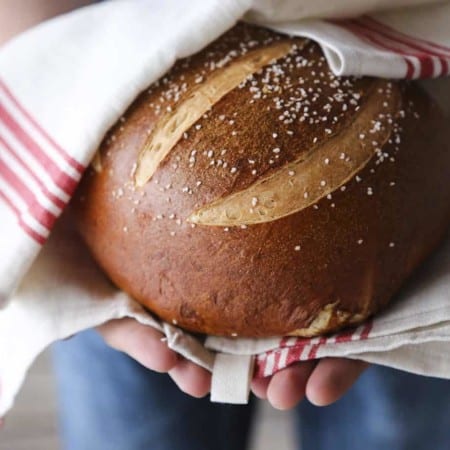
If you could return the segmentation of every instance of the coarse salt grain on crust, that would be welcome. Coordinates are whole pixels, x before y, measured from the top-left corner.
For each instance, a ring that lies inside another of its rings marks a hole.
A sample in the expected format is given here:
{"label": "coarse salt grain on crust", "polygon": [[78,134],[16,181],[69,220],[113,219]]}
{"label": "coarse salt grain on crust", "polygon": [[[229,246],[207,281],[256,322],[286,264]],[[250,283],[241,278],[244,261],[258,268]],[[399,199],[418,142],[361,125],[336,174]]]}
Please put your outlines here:
{"label": "coarse salt grain on crust", "polygon": [[[312,332],[322,333],[350,322],[355,317],[362,320],[381,306],[388,296],[381,289],[393,290],[400,272],[414,266],[420,248],[403,264],[384,259],[387,253],[399,260],[409,249],[399,228],[405,219],[389,221],[392,230],[377,226],[377,235],[371,225],[384,215],[401,213],[409,199],[396,203],[405,191],[405,181],[397,167],[408,163],[402,146],[408,145],[408,156],[418,158],[411,117],[421,116],[407,98],[416,96],[397,83],[351,78],[337,78],[329,72],[317,46],[306,41],[300,46],[294,41],[286,55],[272,61],[248,76],[196,118],[168,148],[149,180],[140,185],[129,186],[131,169],[137,162],[138,154],[155,136],[155,130],[189,98],[190,92],[208,83],[217,70],[224,70],[265,46],[276,46],[287,38],[265,31],[258,31],[259,37],[248,39],[241,33],[232,46],[232,32],[200,54],[180,62],[126,113],[127,121],[111,132],[101,153],[102,171],[93,178],[107,184],[109,192],[122,188],[127,194],[115,199],[114,207],[106,202],[96,201],[95,216],[100,233],[93,242],[96,228],[84,233],[91,246],[101,246],[108,256],[93,248],[97,258],[114,281],[166,320],[176,319],[180,327],[208,333],[245,336],[282,334],[311,329],[311,324],[323,323]],[[127,220],[127,236],[113,235],[116,218],[137,201],[135,212]],[[320,321],[320,311],[336,302],[339,320]],[[214,223],[187,221],[192,215],[208,209]],[[294,203],[284,200],[284,187],[298,192]],[[273,183],[272,196],[258,190],[265,183]],[[252,222],[246,219],[264,215],[265,209],[270,212],[266,221]],[[213,209],[233,206],[225,211],[225,223]],[[405,100],[400,116],[396,114],[396,102]],[[354,125],[370,111],[362,129]],[[124,259],[131,261],[134,271],[119,264]],[[308,165],[319,172],[312,177]],[[128,249],[134,257],[121,256]],[[99,200],[102,194],[97,191],[93,194]],[[394,280],[388,288],[384,280]],[[379,259],[373,261],[375,248]],[[349,135],[355,144],[345,141]]]}

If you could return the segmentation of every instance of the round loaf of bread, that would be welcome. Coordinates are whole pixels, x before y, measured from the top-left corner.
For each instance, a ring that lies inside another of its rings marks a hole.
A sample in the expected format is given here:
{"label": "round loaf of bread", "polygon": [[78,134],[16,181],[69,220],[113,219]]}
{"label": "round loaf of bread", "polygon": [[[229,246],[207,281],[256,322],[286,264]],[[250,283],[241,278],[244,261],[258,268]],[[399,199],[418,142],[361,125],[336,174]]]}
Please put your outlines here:
{"label": "round loaf of bread", "polygon": [[289,335],[315,336],[360,323],[386,305],[408,276],[441,240],[450,220],[450,155],[448,122],[433,101],[413,83],[367,78],[337,77],[332,74],[319,47],[311,41],[284,36],[261,28],[240,24],[198,54],[178,62],[167,75],[142,93],[106,137],[74,200],[75,216],[81,233],[96,260],[113,282],[160,318],[188,330],[214,335],[255,337]]}

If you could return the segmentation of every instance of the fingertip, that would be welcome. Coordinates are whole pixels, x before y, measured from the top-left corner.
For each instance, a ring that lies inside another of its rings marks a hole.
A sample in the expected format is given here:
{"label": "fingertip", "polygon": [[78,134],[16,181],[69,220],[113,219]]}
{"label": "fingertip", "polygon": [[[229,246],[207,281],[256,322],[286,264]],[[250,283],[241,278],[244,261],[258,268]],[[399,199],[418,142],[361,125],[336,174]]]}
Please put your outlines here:
{"label": "fingertip", "polygon": [[269,383],[271,378],[269,377],[265,377],[263,378],[256,378],[252,380],[251,385],[251,389],[254,395],[259,398],[263,400],[267,399],[267,391]]}
{"label": "fingertip", "polygon": [[150,369],[160,373],[167,373],[178,363],[179,359],[179,355],[175,352],[164,345],[159,354],[158,359],[151,356],[149,358],[148,364],[143,364]]}
{"label": "fingertip", "polygon": [[332,402],[332,397],[329,392],[328,381],[325,381],[321,375],[313,372],[311,376],[306,385],[305,395],[309,402],[315,406],[326,406]]}
{"label": "fingertip", "polygon": [[334,402],[333,397],[327,394],[324,394],[323,389],[315,384],[307,383],[305,392],[305,396],[311,404],[318,407],[327,406]]}
{"label": "fingertip", "polygon": [[129,354],[147,368],[160,373],[165,373],[172,369],[179,361],[177,353],[168,347],[166,342],[162,340],[162,334],[155,330],[146,326],[140,325],[137,329],[131,344]]}
{"label": "fingertip", "polygon": [[340,399],[351,387],[363,371],[367,368],[368,364],[361,361],[339,358],[325,358],[319,362],[315,369],[312,373],[306,385],[306,390],[305,394],[308,399],[313,405],[321,407],[330,405]]}
{"label": "fingertip", "polygon": [[172,379],[176,383],[180,390],[193,397],[198,398],[204,397],[210,392],[211,384],[211,374],[205,369],[183,358],[178,360],[177,364],[168,372]]}
{"label": "fingertip", "polygon": [[298,404],[303,398],[305,394],[305,389],[308,378],[314,366],[314,362],[313,361],[306,362],[295,364],[275,374],[270,381],[267,391],[267,399],[274,408],[281,410],[287,410],[292,408]]}

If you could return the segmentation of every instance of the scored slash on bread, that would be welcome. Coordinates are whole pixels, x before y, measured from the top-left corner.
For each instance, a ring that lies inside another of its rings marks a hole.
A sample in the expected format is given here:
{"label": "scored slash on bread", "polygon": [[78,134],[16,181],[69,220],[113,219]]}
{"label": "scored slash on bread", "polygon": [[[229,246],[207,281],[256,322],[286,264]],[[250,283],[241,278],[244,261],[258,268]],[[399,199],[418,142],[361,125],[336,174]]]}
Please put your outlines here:
{"label": "scored slash on bread", "polygon": [[[298,159],[288,164],[269,176],[261,179],[246,189],[207,205],[190,215],[188,220],[193,223],[205,225],[238,226],[272,221],[297,212],[316,203],[342,186],[363,168],[390,137],[393,126],[392,118],[400,108],[400,93],[397,87],[386,81],[378,81],[371,89],[366,102],[349,126],[338,134],[320,145],[311,144],[310,149]],[[340,149],[345,142],[345,153]],[[386,92],[391,93],[386,98]],[[368,135],[371,139],[364,139]]]}
{"label": "scored slash on bread", "polygon": [[239,24],[197,55],[178,61],[168,74],[140,95],[102,143],[95,169],[85,175],[73,204],[77,225],[92,254],[113,282],[162,319],[188,330],[215,335],[259,337],[287,335],[314,336],[359,323],[386,306],[409,275],[441,240],[450,220],[450,185],[447,177],[450,158],[448,121],[430,98],[414,84],[369,78],[337,77],[332,74],[319,47],[312,42],[287,37],[261,28]]}
{"label": "scored slash on bread", "polygon": [[[287,55],[296,46],[290,41],[281,41],[258,49],[252,50],[220,71],[214,72],[209,79],[192,89],[187,98],[178,104],[176,111],[167,111],[166,115],[161,118],[149,137],[140,153],[135,174],[135,181],[138,186],[143,186],[151,178],[161,162],[187,130],[192,126],[224,96],[255,73],[271,62]],[[305,41],[298,40],[298,44]]]}

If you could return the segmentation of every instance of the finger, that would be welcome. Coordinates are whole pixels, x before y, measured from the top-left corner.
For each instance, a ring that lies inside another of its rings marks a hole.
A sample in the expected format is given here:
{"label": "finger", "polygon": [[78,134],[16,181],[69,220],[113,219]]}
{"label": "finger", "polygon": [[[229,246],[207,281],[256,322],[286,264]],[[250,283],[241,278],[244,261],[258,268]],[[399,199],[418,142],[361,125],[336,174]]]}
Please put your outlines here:
{"label": "finger", "polygon": [[314,368],[315,362],[313,361],[305,361],[307,362],[298,363],[288,367],[275,374],[270,381],[267,391],[267,398],[274,408],[284,410],[292,408],[302,400],[305,394],[305,389],[307,381]]}
{"label": "finger", "polygon": [[169,374],[174,381],[182,391],[194,397],[198,398],[203,397],[209,393],[211,386],[211,374],[205,369],[185,359],[180,359],[174,367],[169,372]]}
{"label": "finger", "polygon": [[267,391],[269,383],[270,383],[271,377],[266,377],[262,378],[257,378],[252,380],[251,385],[251,389],[254,395],[261,399],[267,399]]}
{"label": "finger", "polygon": [[162,341],[163,335],[152,327],[143,325],[133,319],[126,319],[112,320],[97,328],[108,345],[127,354],[144,366],[152,370],[159,372],[167,372],[177,364],[178,360],[177,354],[172,350],[167,347],[166,343]]}
{"label": "finger", "polygon": [[306,395],[310,402],[317,406],[326,406],[338,400],[353,384],[364,370],[368,367],[368,363],[361,361],[339,358],[324,358],[326,359],[320,360],[308,381],[306,388]]}

